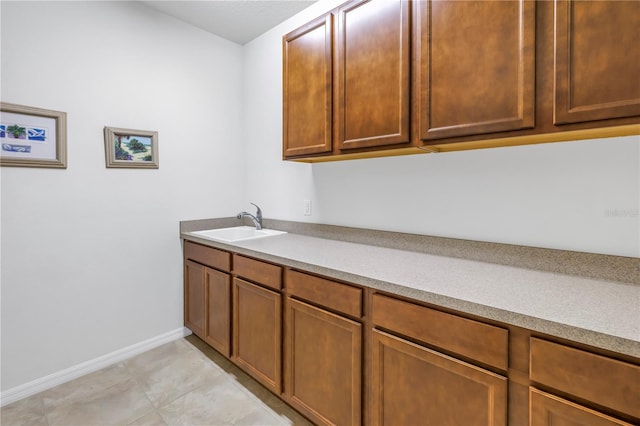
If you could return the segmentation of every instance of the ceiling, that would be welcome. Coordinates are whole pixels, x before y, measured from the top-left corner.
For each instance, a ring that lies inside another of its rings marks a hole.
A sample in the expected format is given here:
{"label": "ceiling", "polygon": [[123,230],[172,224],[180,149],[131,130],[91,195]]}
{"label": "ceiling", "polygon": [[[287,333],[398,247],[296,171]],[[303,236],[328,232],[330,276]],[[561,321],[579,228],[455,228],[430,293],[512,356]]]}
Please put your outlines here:
{"label": "ceiling", "polygon": [[311,5],[318,0],[148,0],[141,0],[143,4],[184,21],[204,30],[239,44],[243,45]]}

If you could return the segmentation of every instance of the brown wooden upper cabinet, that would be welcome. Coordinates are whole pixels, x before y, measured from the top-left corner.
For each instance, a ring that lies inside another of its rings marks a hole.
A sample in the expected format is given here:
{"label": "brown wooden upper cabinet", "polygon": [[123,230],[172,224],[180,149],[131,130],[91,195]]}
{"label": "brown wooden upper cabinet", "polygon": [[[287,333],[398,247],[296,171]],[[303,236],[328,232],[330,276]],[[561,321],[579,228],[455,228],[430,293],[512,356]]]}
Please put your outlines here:
{"label": "brown wooden upper cabinet", "polygon": [[640,115],[640,49],[637,45],[640,39],[640,1],[618,1],[612,2],[561,0],[555,0],[555,62],[554,73],[555,79],[554,124],[571,123]]}
{"label": "brown wooden upper cabinet", "polygon": [[337,76],[334,83],[335,97],[335,123],[339,150],[398,144],[405,144],[410,141],[409,114],[410,98],[410,12],[412,3],[400,0],[360,0],[347,3],[337,10],[337,32],[336,36]]}
{"label": "brown wooden upper cabinet", "polygon": [[283,42],[283,153],[285,157],[332,152],[332,79],[333,47],[332,43],[334,15],[328,14],[285,36]]}
{"label": "brown wooden upper cabinet", "polygon": [[283,154],[285,158],[319,154],[336,154],[353,149],[410,143],[410,22],[411,2],[399,0],[355,0],[347,3],[335,10],[284,36],[283,41]]}
{"label": "brown wooden upper cabinet", "polygon": [[419,139],[427,141],[455,136],[464,136],[530,128],[535,124],[535,3],[529,0],[509,1],[444,1],[430,0],[416,2],[414,61],[414,128]]}
{"label": "brown wooden upper cabinet", "polygon": [[640,50],[635,46],[640,38],[640,1],[555,0],[551,1],[517,0],[352,0],[314,21],[283,37],[284,98],[284,159],[316,161],[405,154],[429,151],[446,151],[640,134]]}

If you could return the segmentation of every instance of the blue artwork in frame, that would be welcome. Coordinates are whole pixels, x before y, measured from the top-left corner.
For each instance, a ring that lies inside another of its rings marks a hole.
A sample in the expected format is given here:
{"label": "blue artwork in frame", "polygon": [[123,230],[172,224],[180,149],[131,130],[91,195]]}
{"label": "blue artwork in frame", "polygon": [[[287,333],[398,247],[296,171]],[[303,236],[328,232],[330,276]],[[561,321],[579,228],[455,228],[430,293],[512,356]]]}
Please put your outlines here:
{"label": "blue artwork in frame", "polygon": [[28,128],[27,131],[27,136],[28,140],[33,141],[45,142],[47,139],[47,129],[43,128]]}
{"label": "blue artwork in frame", "polygon": [[0,166],[66,168],[66,113],[39,108],[0,102]]}

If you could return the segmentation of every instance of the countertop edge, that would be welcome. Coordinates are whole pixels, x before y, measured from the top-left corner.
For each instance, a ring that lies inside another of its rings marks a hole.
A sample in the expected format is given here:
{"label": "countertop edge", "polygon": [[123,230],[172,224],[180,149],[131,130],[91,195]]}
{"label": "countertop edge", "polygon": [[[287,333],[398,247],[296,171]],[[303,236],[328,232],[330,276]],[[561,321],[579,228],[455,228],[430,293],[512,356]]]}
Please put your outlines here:
{"label": "countertop edge", "polygon": [[[482,241],[378,230],[331,225],[270,219],[264,218],[264,227],[312,237],[414,252],[439,256],[483,262],[537,271],[557,273],[586,278],[620,282],[640,286],[640,258],[610,255]],[[247,219],[239,220],[233,217],[180,221],[180,232],[185,232],[242,225],[252,225]]]}

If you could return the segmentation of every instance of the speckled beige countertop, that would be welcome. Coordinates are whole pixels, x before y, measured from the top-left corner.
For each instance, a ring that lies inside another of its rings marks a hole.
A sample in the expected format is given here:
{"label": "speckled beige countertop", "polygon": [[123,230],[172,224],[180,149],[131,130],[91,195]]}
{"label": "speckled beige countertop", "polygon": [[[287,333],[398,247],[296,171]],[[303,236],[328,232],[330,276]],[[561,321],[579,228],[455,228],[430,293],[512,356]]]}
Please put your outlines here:
{"label": "speckled beige countertop", "polygon": [[[190,231],[240,225],[239,221],[219,220],[181,222],[181,238],[361,285],[551,335],[640,358],[640,286],[636,283],[580,276],[475,260],[431,254],[420,251],[393,248],[291,233],[234,243],[223,243],[194,236]],[[637,259],[622,257],[622,266],[631,269],[627,273],[633,276],[637,271]],[[390,234],[402,240],[403,234]],[[285,223],[280,222],[280,229],[286,228]]]}

